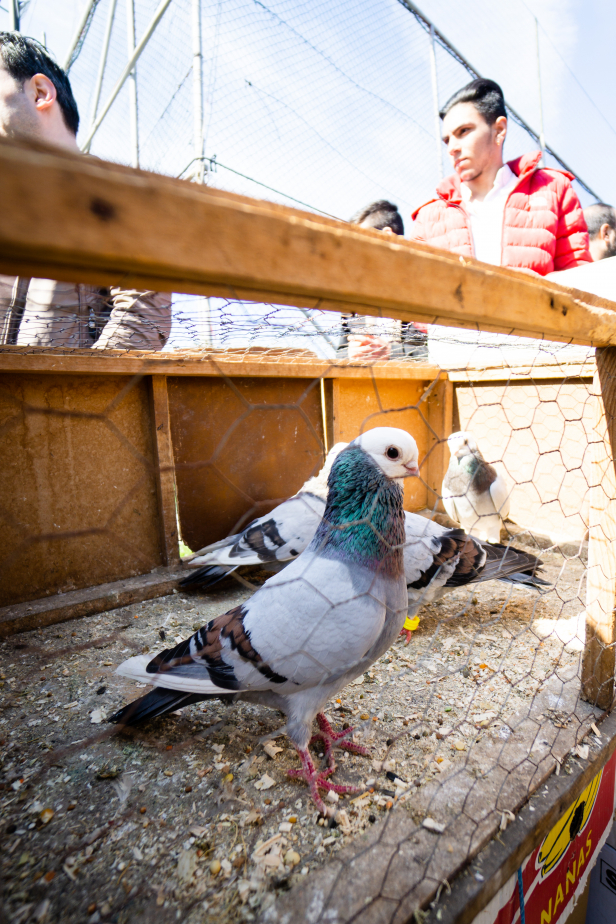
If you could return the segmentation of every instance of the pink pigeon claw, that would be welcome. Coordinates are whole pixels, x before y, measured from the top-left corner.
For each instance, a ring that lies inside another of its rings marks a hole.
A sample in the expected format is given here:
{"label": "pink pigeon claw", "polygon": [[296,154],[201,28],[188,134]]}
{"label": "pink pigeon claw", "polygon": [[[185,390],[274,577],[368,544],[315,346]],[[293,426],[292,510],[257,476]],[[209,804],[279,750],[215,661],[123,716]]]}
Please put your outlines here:
{"label": "pink pigeon claw", "polygon": [[354,785],[339,785],[331,782],[326,778],[333,773],[334,767],[318,773],[307,750],[297,749],[302,765],[301,769],[294,769],[287,771],[287,775],[294,779],[300,779],[308,785],[313,801],[321,814],[327,815],[328,811],[321,797],[319,790],[333,791],[340,795],[357,793],[363,791]]}
{"label": "pink pigeon claw", "polygon": [[370,749],[355,743],[351,740],[344,740],[353,735],[353,727],[346,728],[341,732],[334,732],[329,722],[323,713],[318,713],[316,717],[320,731],[311,738],[310,744],[320,740],[325,748],[325,755],[331,770],[335,769],[335,764],[332,752],[334,747],[340,747],[350,752],[364,756],[370,756]]}

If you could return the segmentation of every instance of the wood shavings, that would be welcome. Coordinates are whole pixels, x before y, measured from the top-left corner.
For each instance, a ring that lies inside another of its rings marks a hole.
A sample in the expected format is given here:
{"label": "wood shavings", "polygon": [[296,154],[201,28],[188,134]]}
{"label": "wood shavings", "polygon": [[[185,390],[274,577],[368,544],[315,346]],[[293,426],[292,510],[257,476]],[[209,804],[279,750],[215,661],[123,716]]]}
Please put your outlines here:
{"label": "wood shavings", "polygon": [[271,788],[276,785],[276,780],[274,779],[266,773],[254,783],[255,788],[262,791],[267,790]]}

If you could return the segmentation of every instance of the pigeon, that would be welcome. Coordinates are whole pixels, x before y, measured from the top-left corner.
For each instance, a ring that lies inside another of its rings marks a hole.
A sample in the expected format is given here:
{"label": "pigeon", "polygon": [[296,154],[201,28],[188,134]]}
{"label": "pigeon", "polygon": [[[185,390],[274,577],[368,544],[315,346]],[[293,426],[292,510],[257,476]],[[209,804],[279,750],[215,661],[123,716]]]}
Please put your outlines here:
{"label": "pigeon", "polygon": [[[405,538],[404,561],[408,595],[408,613],[403,632],[408,642],[419,624],[418,610],[425,604],[435,602],[449,591],[468,584],[494,580],[520,584],[540,589],[548,584],[536,575],[542,564],[535,556],[504,545],[490,547],[478,540],[470,540],[464,531],[448,529],[417,514],[405,511]],[[306,548],[316,532],[324,511],[328,475],[334,461],[347,444],[339,443],[331,449],[321,472],[307,482],[297,494],[266,515],[248,525],[243,532],[206,547],[195,554],[190,561],[191,566],[199,568],[180,582],[181,587],[208,587],[241,566],[283,567]]]}
{"label": "pigeon", "polygon": [[464,430],[452,434],[447,440],[451,455],[450,463],[443,482],[442,491],[443,504],[449,516],[471,535],[488,542],[499,543],[502,520],[508,518],[510,503],[510,489],[494,467],[486,463],[472,435]]}
{"label": "pigeon", "polygon": [[461,528],[446,528],[420,515],[405,512],[404,566],[408,597],[408,615],[401,634],[406,635],[407,645],[419,622],[417,613],[421,606],[438,601],[448,592],[464,586],[494,580],[529,587],[540,591],[552,585],[537,575],[543,563],[534,555],[503,544],[492,544],[469,535]]}
{"label": "pigeon", "polygon": [[[116,713],[109,721],[128,726],[204,699],[244,700],[281,710],[287,717],[285,730],[300,756],[301,767],[290,774],[306,782],[316,805],[323,814],[327,813],[320,791],[355,792],[357,787],[336,785],[329,778],[336,768],[331,751],[336,745],[361,754],[368,752],[352,741],[352,728],[335,733],[322,711],[327,701],[371,666],[395,642],[407,614],[407,597],[403,558],[404,535],[403,478],[418,474],[418,447],[410,433],[394,428],[374,428],[355,439],[336,458],[329,474],[325,511],[307,548],[283,570],[275,574],[246,602],[217,617],[174,648],[156,654],[131,657],[116,669],[120,675],[154,684],[156,688]],[[316,771],[308,748],[315,716],[329,766],[321,772]]]}
{"label": "pigeon", "polygon": [[282,503],[269,513],[251,522],[242,532],[207,546],[183,559],[183,563],[196,570],[185,577],[180,583],[180,587],[210,587],[240,566],[260,565],[266,569],[276,571],[301,554],[312,539],[324,513],[327,493],[327,479],[333,463],[339,454],[349,444],[341,442],[334,445],[327,455],[322,470],[306,482],[297,494]]}

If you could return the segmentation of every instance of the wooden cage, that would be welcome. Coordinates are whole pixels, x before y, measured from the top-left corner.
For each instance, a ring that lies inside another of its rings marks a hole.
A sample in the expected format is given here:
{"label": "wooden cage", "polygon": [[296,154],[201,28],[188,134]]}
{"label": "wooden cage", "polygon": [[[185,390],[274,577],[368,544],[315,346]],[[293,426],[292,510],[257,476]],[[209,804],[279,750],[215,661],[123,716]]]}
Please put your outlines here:
{"label": "wooden cage", "polygon": [[[584,698],[608,713],[614,697],[616,553],[614,442],[616,351],[616,304],[548,282],[302,212],[57,151],[5,142],[0,145],[0,186],[4,205],[0,219],[0,268],[6,273],[212,295],[429,322],[597,346],[596,365],[528,370],[474,370],[449,374],[427,364],[379,363],[369,367],[268,354],[121,353],[5,347],[0,351],[1,463],[0,632],[6,635],[170,592],[179,578],[178,526],[192,549],[221,537],[251,517],[267,511],[321,466],[323,447],[354,437],[365,420],[410,428],[419,443],[422,480],[406,491],[405,504],[410,511],[437,507],[446,461],[444,440],[457,425],[482,429],[488,441],[498,430],[481,406],[500,404],[505,383],[525,407],[552,402],[556,385],[562,406],[584,407],[567,437],[580,458],[571,468],[570,504],[537,524],[537,504],[521,499],[518,521],[579,542],[589,533],[586,643],[582,678]],[[583,770],[556,782],[534,819],[509,837],[507,850],[492,851],[493,878],[468,888],[452,921],[472,920],[562,810],[610,758],[616,746],[616,725],[607,717],[605,746]],[[424,907],[438,888],[432,879],[413,894]],[[264,446],[258,466],[242,451],[247,442]],[[441,878],[450,878],[461,867],[439,856]],[[551,451],[549,425],[535,455]],[[488,829],[472,848],[476,854],[495,832]],[[528,447],[519,442],[517,456],[528,464]]]}

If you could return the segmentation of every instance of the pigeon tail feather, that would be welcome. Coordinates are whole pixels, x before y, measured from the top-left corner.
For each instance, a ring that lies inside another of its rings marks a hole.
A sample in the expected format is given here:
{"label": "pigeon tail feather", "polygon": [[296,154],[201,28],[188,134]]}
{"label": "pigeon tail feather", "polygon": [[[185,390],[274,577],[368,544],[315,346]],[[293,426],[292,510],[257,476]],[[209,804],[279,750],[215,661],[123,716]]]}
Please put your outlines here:
{"label": "pigeon tail feather", "polygon": [[141,655],[130,658],[124,662],[116,669],[116,673],[134,680],[186,693],[218,695],[228,695],[230,691],[216,684],[208,677],[199,678],[168,672],[162,673],[148,672],[147,667],[153,659],[148,655]]}
{"label": "pigeon tail feather", "polygon": [[210,694],[193,694],[158,687],[125,706],[108,719],[109,723],[125,725],[134,725],[143,721],[162,716],[183,707],[215,697]]}
{"label": "pigeon tail feather", "polygon": [[192,588],[199,587],[207,588],[212,586],[236,570],[237,566],[231,567],[216,565],[208,565],[199,568],[188,574],[179,582],[179,586],[184,588],[188,587]]}

